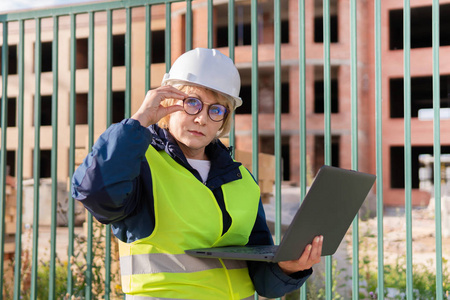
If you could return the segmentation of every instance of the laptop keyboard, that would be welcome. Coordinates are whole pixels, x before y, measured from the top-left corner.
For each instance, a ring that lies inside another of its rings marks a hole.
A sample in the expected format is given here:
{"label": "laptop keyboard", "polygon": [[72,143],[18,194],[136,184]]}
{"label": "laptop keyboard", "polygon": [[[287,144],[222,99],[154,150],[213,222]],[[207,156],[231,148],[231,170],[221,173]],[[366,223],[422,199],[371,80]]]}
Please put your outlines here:
{"label": "laptop keyboard", "polygon": [[270,245],[266,246],[257,246],[237,247],[224,248],[221,250],[223,250],[230,253],[239,253],[260,254],[266,254],[275,253],[277,250],[278,246],[274,245]]}

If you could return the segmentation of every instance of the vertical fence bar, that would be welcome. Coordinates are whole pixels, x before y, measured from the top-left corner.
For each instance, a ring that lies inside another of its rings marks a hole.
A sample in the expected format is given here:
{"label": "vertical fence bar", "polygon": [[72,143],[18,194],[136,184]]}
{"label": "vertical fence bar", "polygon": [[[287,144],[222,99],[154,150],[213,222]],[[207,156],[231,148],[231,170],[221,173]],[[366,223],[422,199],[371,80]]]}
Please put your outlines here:
{"label": "vertical fence bar", "polygon": [[131,76],[132,78],[131,71],[131,43],[132,39],[131,35],[132,25],[132,10],[129,6],[126,9],[126,23],[125,46],[125,57],[126,77],[125,100],[125,118],[129,118],[131,115]]}
{"label": "vertical fence bar", "polygon": [[375,51],[375,108],[376,148],[376,172],[377,178],[376,185],[377,207],[377,229],[378,235],[377,240],[378,250],[377,248],[378,268],[377,272],[378,276],[378,290],[377,299],[384,299],[384,257],[383,234],[383,169],[382,130],[382,96],[381,49],[381,0],[375,0],[374,5],[374,18],[375,22],[374,29],[375,35],[374,39]]}
{"label": "vertical fence bar", "polygon": [[146,30],[145,35],[146,33],[146,41],[145,45],[146,49],[145,64],[145,94],[151,87],[151,75],[152,53],[152,40],[151,19],[151,6],[146,4],[145,9],[145,21],[146,27],[145,25]]}
{"label": "vertical fence bar", "polygon": [[192,0],[186,0],[186,16],[185,21],[186,33],[185,46],[185,50],[188,51],[192,49],[193,32],[192,9]]}
{"label": "vertical fence bar", "polygon": [[[110,8],[107,11],[107,76],[107,80],[106,84],[107,88],[107,110],[106,127],[109,127],[112,123],[112,111],[113,107],[112,100],[112,67],[113,65],[112,60],[113,56],[112,41],[113,37],[112,30],[112,16],[113,12]],[[105,291],[105,299],[108,300],[110,299],[110,283],[111,279],[110,275],[111,271],[111,226],[109,225],[104,226],[105,230]]]}
{"label": "vertical fence bar", "polygon": [[234,62],[235,56],[235,0],[229,0],[228,3],[228,42],[229,52],[229,56]]}
{"label": "vertical fence bar", "polygon": [[[305,26],[305,0],[299,0],[299,39],[299,122],[300,158],[299,157],[300,165],[300,202],[302,202],[306,193],[307,177],[306,168],[307,164],[306,155],[306,54],[305,35],[306,31]],[[307,282],[300,288],[300,299],[305,300],[307,299]]]}
{"label": "vertical fence bar", "polygon": [[17,122],[18,130],[18,139],[17,162],[17,180],[16,184],[17,192],[16,206],[17,210],[16,230],[15,243],[15,255],[14,278],[14,300],[18,300],[21,299],[21,271],[22,261],[21,257],[22,243],[22,214],[23,192],[23,159],[24,123],[24,20],[19,20],[19,35],[18,58],[18,124]]}
{"label": "vertical fence bar", "polygon": [[[352,170],[358,170],[358,89],[357,82],[358,77],[357,66],[358,61],[357,58],[357,0],[350,0],[350,27],[351,57],[351,134]],[[352,225],[352,243],[353,247],[352,252],[352,299],[359,299],[359,221],[357,213]]]}
{"label": "vertical fence bar", "polygon": [[[95,17],[94,12],[90,11],[89,14],[89,26],[88,49],[88,58],[89,80],[88,103],[88,132],[89,130],[88,139],[88,149],[92,148],[94,141],[94,92],[95,84],[94,76],[95,72],[94,67],[94,61],[95,21]],[[87,211],[87,238],[86,261],[86,269],[85,273],[86,279],[85,296],[87,300],[92,299],[93,259],[93,217],[91,213]]]}
{"label": "vertical fence bar", "polygon": [[166,73],[168,73],[170,69],[171,65],[171,3],[167,1],[166,6],[165,19],[165,55]]}
{"label": "vertical fence bar", "polygon": [[106,126],[109,127],[112,123],[112,59],[113,55],[112,42],[112,10],[108,9],[106,12],[107,16],[107,70],[106,74],[107,78],[106,77],[107,100],[107,105]]}
{"label": "vertical fence bar", "polygon": [[433,122],[434,142],[433,146],[434,166],[434,181],[435,215],[435,228],[436,250],[436,300],[443,300],[443,268],[442,264],[443,260],[442,251],[442,237],[441,194],[441,170],[440,163],[441,151],[440,147],[441,143],[440,138],[440,84],[439,51],[440,41],[439,37],[440,31],[439,25],[440,21],[439,12],[439,0],[433,0],[432,9],[432,40],[433,62],[433,103],[434,115]]}
{"label": "vertical fence bar", "polygon": [[[70,139],[69,158],[69,178],[72,178],[74,172],[75,162],[75,153],[76,141],[75,137],[76,131],[76,14],[72,13],[70,16],[70,81],[69,108]],[[72,263],[72,259],[74,252],[74,199],[69,192],[68,217],[68,233],[69,237],[68,248],[67,287],[67,293],[72,296],[73,290],[73,279],[71,267]]]}
{"label": "vertical fence bar", "polygon": [[403,20],[404,64],[404,126],[405,134],[404,139],[405,145],[404,145],[405,195],[405,207],[406,229],[406,294],[408,299],[412,299],[413,293],[413,285],[412,276],[413,272],[412,267],[412,218],[411,195],[412,183],[411,178],[412,174],[411,165],[411,86],[410,63],[411,34],[410,25],[410,0],[404,0]]}
{"label": "vertical fence bar", "polygon": [[56,247],[57,213],[57,189],[58,185],[57,168],[58,146],[58,79],[59,73],[58,66],[59,22],[59,16],[54,16],[53,21],[52,64],[53,80],[52,103],[52,139],[51,162],[52,193],[51,212],[50,260],[49,279],[49,292],[48,299],[50,300],[58,298],[55,294],[56,287],[55,283],[56,279],[56,268],[55,264],[56,260]]}
{"label": "vertical fence bar", "polygon": [[281,241],[281,226],[282,208],[281,203],[282,199],[281,190],[282,173],[281,166],[282,161],[281,140],[281,105],[282,101],[281,86],[281,14],[281,0],[274,0],[274,118],[275,122],[274,135],[275,172],[275,244],[279,245]]}
{"label": "vertical fence bar", "polygon": [[2,63],[2,67],[1,71],[2,77],[2,87],[1,120],[1,141],[0,172],[1,170],[0,179],[0,191],[1,195],[0,202],[0,236],[0,259],[1,257],[0,266],[0,295],[4,294],[3,293],[4,259],[5,229],[6,190],[6,160],[7,148],[6,144],[7,140],[7,113],[8,105],[7,88],[8,80],[7,82],[8,74],[8,23],[3,21],[3,40],[1,57]]}
{"label": "vertical fence bar", "polygon": [[251,92],[252,98],[252,106],[251,110],[252,114],[252,172],[258,182],[259,179],[259,161],[258,157],[259,149],[259,129],[258,114],[259,116],[258,108],[259,86],[259,80],[258,75],[259,71],[258,66],[258,5],[257,0],[251,0],[251,34],[252,56],[252,65],[251,76],[252,88]]}
{"label": "vertical fence bar", "polygon": [[207,26],[208,26],[208,48],[213,48],[213,0],[207,0],[208,14]]}
{"label": "vertical fence bar", "polygon": [[[258,183],[259,179],[259,122],[258,118],[259,114],[258,106],[259,90],[259,80],[258,76],[259,72],[258,65],[258,5],[257,0],[251,0],[251,35],[252,57],[251,82],[252,85],[251,96],[252,132],[252,173]],[[260,299],[256,292],[254,299]]]}
{"label": "vertical fence bar", "polygon": [[281,226],[282,208],[281,204],[282,199],[281,190],[282,172],[281,168],[282,168],[281,133],[281,105],[282,101],[281,86],[281,10],[281,0],[274,0],[274,115],[275,123],[274,136],[275,172],[275,244],[279,245],[281,241]]}
{"label": "vertical fence bar", "polygon": [[275,131],[274,148],[276,164],[275,165],[275,205],[276,209],[275,232],[275,242],[278,246],[281,240],[281,182],[282,178],[281,173],[281,113],[281,39],[281,25],[280,0],[274,0],[274,97]]}
{"label": "vertical fence bar", "polygon": [[41,111],[41,90],[40,86],[41,82],[41,19],[36,17],[35,24],[35,81],[34,114],[34,125],[35,129],[33,161],[34,196],[33,225],[32,271],[31,278],[31,299],[37,299],[37,280],[38,258],[38,253],[39,215],[40,168],[40,139]]}
{"label": "vertical fence bar", "polygon": [[[330,0],[325,0],[323,3],[323,36],[324,58],[324,130],[324,151],[325,155],[324,160],[326,165],[332,165],[331,158],[331,99],[330,60]],[[332,298],[332,257],[328,255],[325,259],[325,275],[326,299],[331,300]]]}
{"label": "vertical fence bar", "polygon": [[[228,38],[229,56],[234,62],[235,60],[235,0],[229,0],[228,3]],[[232,124],[229,135],[230,145],[231,147],[232,145],[232,155],[234,158],[235,150],[234,148],[235,144],[235,113],[233,110],[232,117]]]}

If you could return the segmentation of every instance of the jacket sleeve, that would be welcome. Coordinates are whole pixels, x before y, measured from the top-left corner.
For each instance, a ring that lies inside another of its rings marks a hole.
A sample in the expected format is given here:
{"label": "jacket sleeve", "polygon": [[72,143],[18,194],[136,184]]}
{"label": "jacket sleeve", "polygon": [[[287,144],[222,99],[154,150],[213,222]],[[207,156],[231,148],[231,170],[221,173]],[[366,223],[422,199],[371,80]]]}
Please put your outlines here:
{"label": "jacket sleeve", "polygon": [[[247,261],[250,276],[255,287],[256,292],[260,295],[265,297],[272,298],[281,297],[286,294],[300,288],[307,279],[312,273],[312,269],[301,271],[287,276],[280,268],[277,263],[270,263],[255,261]],[[273,245],[273,240],[270,231],[267,225],[263,206],[260,200],[257,217],[254,227],[250,236],[248,245]]]}
{"label": "jacket sleeve", "polygon": [[72,196],[83,204],[93,215],[99,221],[105,224],[116,222],[122,220],[134,211],[138,205],[140,185],[139,175],[142,167],[141,163],[145,160],[145,153],[150,143],[152,136],[148,129],[141,126],[139,122],[131,119],[126,119],[121,122],[110,126],[99,138],[88,155],[74,173],[72,180]]}

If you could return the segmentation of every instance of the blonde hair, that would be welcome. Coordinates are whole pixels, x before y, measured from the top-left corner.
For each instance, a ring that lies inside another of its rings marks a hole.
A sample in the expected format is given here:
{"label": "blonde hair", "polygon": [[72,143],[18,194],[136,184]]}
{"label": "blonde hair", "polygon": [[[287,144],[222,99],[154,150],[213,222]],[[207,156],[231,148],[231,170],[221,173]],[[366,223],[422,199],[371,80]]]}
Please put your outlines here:
{"label": "blonde hair", "polygon": [[[195,88],[200,88],[205,90],[212,94],[219,104],[223,105],[227,108],[228,112],[224,120],[222,125],[218,131],[215,139],[213,142],[217,139],[222,137],[228,134],[230,130],[231,126],[232,120],[231,116],[234,109],[233,105],[230,99],[224,95],[215,91],[201,86],[183,85],[178,85],[174,87],[186,93],[188,93],[190,89]],[[169,122],[171,115],[169,114],[161,119],[158,123],[159,127],[166,129],[170,131]],[[179,100],[171,99],[166,99],[160,103],[166,107],[176,104],[175,103]]]}

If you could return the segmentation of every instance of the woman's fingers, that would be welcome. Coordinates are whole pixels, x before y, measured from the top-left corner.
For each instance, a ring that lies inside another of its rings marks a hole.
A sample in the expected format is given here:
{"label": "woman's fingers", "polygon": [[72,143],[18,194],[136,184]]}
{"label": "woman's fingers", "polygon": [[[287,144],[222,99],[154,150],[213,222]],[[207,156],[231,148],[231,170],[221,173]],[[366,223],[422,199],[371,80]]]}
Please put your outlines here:
{"label": "woman's fingers", "polygon": [[278,263],[281,269],[288,275],[298,271],[309,269],[314,265],[321,261],[321,257],[323,242],[323,236],[318,236],[314,238],[312,243],[307,245],[304,250],[302,254],[298,260],[287,261],[283,261]]}
{"label": "woman's fingers", "polygon": [[171,86],[163,86],[152,90],[149,90],[146,94],[143,102],[138,110],[132,117],[140,122],[142,126],[146,127],[152,124],[156,123],[165,116],[174,112],[179,111],[183,109],[180,105],[174,105],[167,107],[162,106],[161,102],[166,99],[177,99],[181,100],[187,97],[187,94]]}

